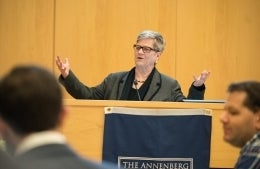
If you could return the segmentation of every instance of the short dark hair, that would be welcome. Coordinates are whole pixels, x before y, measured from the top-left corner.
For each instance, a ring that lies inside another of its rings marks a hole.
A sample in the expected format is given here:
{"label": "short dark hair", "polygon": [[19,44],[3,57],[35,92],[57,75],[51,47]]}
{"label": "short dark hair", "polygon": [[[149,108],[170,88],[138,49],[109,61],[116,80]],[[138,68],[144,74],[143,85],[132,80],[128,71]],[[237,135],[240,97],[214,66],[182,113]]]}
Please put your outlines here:
{"label": "short dark hair", "polygon": [[230,93],[234,92],[239,91],[245,92],[247,96],[246,97],[244,101],[244,105],[254,112],[258,112],[256,111],[260,110],[260,82],[258,81],[245,81],[241,82],[235,83],[230,84],[227,91]]}
{"label": "short dark hair", "polygon": [[62,107],[62,92],[58,82],[54,75],[46,69],[39,66],[33,65],[21,65],[15,67],[6,75],[1,79],[0,84],[0,115],[16,132],[20,134],[24,134],[52,129],[58,125],[59,115],[61,111]]}

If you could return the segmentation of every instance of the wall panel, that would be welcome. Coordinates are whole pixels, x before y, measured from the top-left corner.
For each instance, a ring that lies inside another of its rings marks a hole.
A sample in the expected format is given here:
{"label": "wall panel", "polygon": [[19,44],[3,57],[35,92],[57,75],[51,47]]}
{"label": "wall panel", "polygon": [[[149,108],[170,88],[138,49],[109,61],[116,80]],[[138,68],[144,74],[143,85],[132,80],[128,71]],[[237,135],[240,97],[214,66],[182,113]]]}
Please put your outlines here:
{"label": "wall panel", "polygon": [[[37,63],[52,69],[58,76],[58,72],[54,62],[54,57],[58,55],[69,58],[72,69],[85,84],[94,85],[102,81],[105,76],[112,72],[131,69],[134,64],[132,47],[138,33],[145,29],[151,29],[161,32],[164,36],[167,43],[166,48],[157,66],[161,72],[175,78],[181,83],[185,96],[193,79],[193,75],[197,75],[204,69],[209,69],[212,73],[207,83],[206,99],[224,99],[226,87],[230,82],[251,79],[260,80],[260,69],[258,65],[260,56],[258,51],[260,43],[260,0],[254,0],[165,0],[145,0],[141,2],[136,0],[122,2],[118,0],[72,0],[0,0],[0,76],[13,65],[20,63]],[[72,98],[66,93],[66,98]]]}
{"label": "wall panel", "polygon": [[11,67],[16,64],[29,63],[33,63],[40,64],[46,67],[51,70],[53,69],[53,41],[54,9],[54,5],[53,0],[0,0],[0,65],[0,76],[4,73]]}
{"label": "wall panel", "polygon": [[256,0],[210,0],[200,0],[196,1],[192,0],[180,0],[177,4],[177,42],[176,75],[186,93],[190,82],[186,80],[194,74],[198,74],[201,70],[206,69],[210,70],[212,72],[210,78],[207,82],[207,87],[206,98],[215,99],[224,99],[227,85],[231,82],[245,80],[260,80],[260,68],[258,65],[260,57],[260,36],[259,32],[260,28],[260,1]]}

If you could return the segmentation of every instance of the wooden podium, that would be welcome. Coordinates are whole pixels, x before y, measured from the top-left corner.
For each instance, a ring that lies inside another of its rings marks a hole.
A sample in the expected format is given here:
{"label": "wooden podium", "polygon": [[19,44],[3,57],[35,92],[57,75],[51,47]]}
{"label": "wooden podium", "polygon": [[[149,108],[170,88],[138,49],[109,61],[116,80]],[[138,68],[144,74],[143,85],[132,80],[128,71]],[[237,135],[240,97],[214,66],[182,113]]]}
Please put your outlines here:
{"label": "wooden podium", "polygon": [[211,146],[210,164],[210,168],[233,168],[239,154],[239,149],[233,147],[227,143],[226,144],[223,140],[222,124],[220,122],[219,117],[224,107],[223,103],[195,103],[173,102],[161,102],[141,101],[143,102],[136,101],[92,100],[85,100],[65,99],[64,102],[68,109],[68,113],[62,128],[62,132],[63,132],[74,149],[84,156],[93,160],[101,162],[102,158],[102,143],[103,139],[104,117],[104,107],[120,107],[143,108],[162,109],[160,108],[171,109],[191,109],[189,108],[212,109],[212,123]]}

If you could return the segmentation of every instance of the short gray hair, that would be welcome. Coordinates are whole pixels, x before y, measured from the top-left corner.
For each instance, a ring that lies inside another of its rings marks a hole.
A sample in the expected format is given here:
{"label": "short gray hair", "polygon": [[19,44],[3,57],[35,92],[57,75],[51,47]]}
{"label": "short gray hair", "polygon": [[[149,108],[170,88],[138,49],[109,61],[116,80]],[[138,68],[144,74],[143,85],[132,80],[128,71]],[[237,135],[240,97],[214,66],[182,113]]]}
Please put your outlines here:
{"label": "short gray hair", "polygon": [[141,32],[138,36],[136,42],[138,42],[143,39],[148,39],[148,38],[153,39],[155,40],[155,44],[154,42],[153,47],[156,51],[163,52],[163,51],[165,47],[166,43],[164,39],[160,33],[150,30],[145,30]]}

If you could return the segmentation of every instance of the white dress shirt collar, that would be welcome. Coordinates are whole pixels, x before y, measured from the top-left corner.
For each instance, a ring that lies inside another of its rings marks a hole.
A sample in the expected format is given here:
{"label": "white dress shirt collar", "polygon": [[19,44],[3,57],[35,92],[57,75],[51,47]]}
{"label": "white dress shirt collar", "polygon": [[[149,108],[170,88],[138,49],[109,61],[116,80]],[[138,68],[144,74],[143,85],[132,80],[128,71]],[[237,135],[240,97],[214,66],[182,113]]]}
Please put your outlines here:
{"label": "white dress shirt collar", "polygon": [[60,133],[56,131],[45,131],[43,132],[39,132],[31,134],[28,136],[26,136],[18,146],[16,150],[15,155],[18,155],[23,153],[33,148],[44,145],[49,144],[65,144],[66,142],[66,140],[64,136]]}

